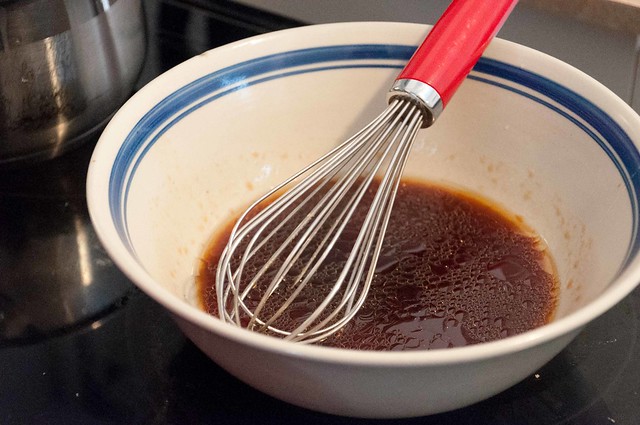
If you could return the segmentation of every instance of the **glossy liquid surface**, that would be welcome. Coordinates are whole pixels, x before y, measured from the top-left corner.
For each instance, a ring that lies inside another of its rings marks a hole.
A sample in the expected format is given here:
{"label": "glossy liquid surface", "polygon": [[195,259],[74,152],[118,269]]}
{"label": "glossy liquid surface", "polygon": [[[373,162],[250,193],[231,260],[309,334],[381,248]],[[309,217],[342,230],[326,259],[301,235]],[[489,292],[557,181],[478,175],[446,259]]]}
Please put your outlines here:
{"label": "glossy liquid surface", "polygon": [[[371,289],[363,306],[354,319],[342,330],[320,344],[353,349],[384,350],[436,349],[462,346],[495,340],[524,332],[547,323],[552,317],[556,306],[557,284],[553,264],[545,245],[516,218],[512,219],[483,201],[466,194],[418,182],[403,181],[399,189]],[[317,299],[323,299],[339,272],[346,256],[338,242],[326,267],[320,269],[311,286],[288,311],[284,322],[297,322],[314,308]],[[211,314],[217,315],[217,303],[214,286],[217,264],[232,225],[220,233],[203,257],[198,282],[203,307]],[[266,254],[275,250],[267,247]]]}

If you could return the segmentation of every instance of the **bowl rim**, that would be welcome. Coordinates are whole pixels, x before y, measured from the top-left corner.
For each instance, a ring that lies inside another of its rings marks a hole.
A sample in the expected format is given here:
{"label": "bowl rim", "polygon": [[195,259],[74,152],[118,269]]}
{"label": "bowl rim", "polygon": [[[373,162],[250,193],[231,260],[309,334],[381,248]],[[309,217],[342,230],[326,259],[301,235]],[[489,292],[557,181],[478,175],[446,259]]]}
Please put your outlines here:
{"label": "bowl rim", "polygon": [[[187,67],[195,65],[201,54],[165,72],[151,81],[122,106],[104,131],[94,150],[87,175],[87,200],[90,217],[98,237],[114,262],[135,285],[178,317],[229,340],[256,348],[293,357],[301,357],[310,360],[355,365],[413,367],[467,363],[503,356],[528,349],[577,332],[586,324],[604,313],[628,295],[640,281],[640,259],[638,254],[622,273],[615,278],[599,297],[574,312],[541,327],[510,337],[490,342],[440,350],[392,351],[373,351],[337,348],[295,343],[260,334],[225,323],[181,299],[155,282],[131,256],[127,249],[122,246],[109,215],[104,212],[109,210],[108,196],[104,196],[110,173],[110,163],[102,159],[103,154],[109,158],[115,146],[109,146],[109,139],[119,122],[134,106],[137,99],[151,93]],[[640,116],[628,105],[606,87],[578,69],[546,54],[516,43],[496,38],[485,54],[502,56],[518,51],[518,66],[537,64],[539,73],[543,66],[563,69],[572,73],[577,84],[588,85],[592,99],[600,97],[615,107],[616,121],[624,122],[626,128],[640,127]],[[379,28],[396,29],[403,27],[408,30],[424,33],[430,26],[419,24],[388,22],[344,22],[312,25],[261,34],[207,51],[201,55],[233,54],[234,50],[255,44],[276,43],[284,37],[315,39],[318,34]],[[633,145],[640,144],[640,129]]]}

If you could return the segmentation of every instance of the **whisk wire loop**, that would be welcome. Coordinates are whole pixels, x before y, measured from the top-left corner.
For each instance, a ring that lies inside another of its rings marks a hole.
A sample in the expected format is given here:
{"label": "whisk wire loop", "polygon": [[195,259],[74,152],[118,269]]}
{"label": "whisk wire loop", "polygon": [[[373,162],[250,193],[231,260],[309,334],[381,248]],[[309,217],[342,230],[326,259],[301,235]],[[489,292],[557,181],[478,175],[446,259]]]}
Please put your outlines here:
{"label": "whisk wire loop", "polygon": [[[256,283],[264,274],[273,262],[281,253],[289,242],[294,239],[301,229],[307,227],[308,222],[314,215],[313,211],[305,217],[278,251],[274,253],[243,291],[238,295],[239,285],[233,285],[234,281],[241,281],[244,264],[283,226],[288,222],[288,218],[293,216],[325,186],[329,184],[331,180],[343,166],[345,161],[352,157],[357,151],[367,146],[364,142],[374,133],[392,111],[385,111],[369,126],[365,128],[351,139],[325,156],[329,161],[306,178],[276,202],[269,205],[257,214],[253,219],[248,221],[241,226],[245,217],[259,206],[261,201],[267,199],[281,189],[280,185],[251,206],[237,223],[230,236],[230,248],[223,253],[225,260],[236,250],[241,241],[257,227],[260,226],[254,234],[245,250],[245,254],[238,268],[233,276],[227,276],[231,284],[229,289],[234,293],[234,315],[237,325],[239,320],[238,307],[242,306],[243,310],[253,318],[258,316],[249,311],[244,304],[237,302],[243,300]],[[255,248],[253,246],[264,230],[294,203],[301,198],[301,203],[265,237],[261,241]],[[227,302],[229,290],[220,298]],[[311,194],[307,193],[308,189],[314,185],[317,186]],[[267,291],[270,296],[275,288],[271,288]],[[321,185],[315,183],[325,180]],[[329,199],[329,194],[323,199]],[[320,205],[314,209],[319,210]],[[333,188],[332,193],[337,189]]]}
{"label": "whisk wire loop", "polygon": [[[256,201],[241,215],[231,232],[229,243],[222,254],[220,263],[229,264],[232,255],[242,240],[256,227],[262,224],[270,224],[283,211],[287,210],[295,200],[302,198],[304,203],[311,199],[302,197],[312,183],[326,177],[331,172],[335,173],[339,170],[338,166],[344,159],[349,157],[363,145],[369,135],[380,122],[384,122],[391,113],[391,109],[386,109],[372,122],[349,139],[274,188]],[[253,220],[247,220],[248,216],[257,210],[260,205],[294,181],[314,168],[317,168],[309,176],[283,195],[277,203],[273,203],[257,213]],[[238,274],[242,275],[242,262],[235,276],[227,275],[231,284],[224,293],[218,293],[219,311],[227,311],[220,307],[224,305],[222,301],[227,299],[229,290],[236,290],[232,284]],[[230,268],[219,268],[217,278],[222,278],[221,274],[230,272]],[[260,245],[256,249],[267,242],[269,237],[263,239]],[[218,285],[218,292],[225,287],[222,285]],[[321,191],[322,186],[318,186],[315,192]],[[316,167],[322,163],[326,164],[322,167]]]}
{"label": "whisk wire loop", "polygon": [[[352,318],[364,302],[372,281],[398,184],[415,135],[422,124],[423,116],[419,109],[407,100],[394,99],[386,110],[354,136],[259,199],[246,211],[231,231],[229,243],[222,255],[217,273],[218,309],[223,320],[242,326],[243,316],[248,329],[270,332],[291,340],[310,343],[323,339],[340,329]],[[282,329],[275,325],[296,300],[326,260],[370,188],[374,179],[386,165],[383,176],[342,271],[327,294],[308,316],[291,330]],[[245,267],[256,254],[293,219],[295,224],[294,228],[254,273],[244,280]],[[294,278],[281,305],[266,318],[261,318],[261,314],[281,285],[295,268]],[[259,296],[259,301],[253,309],[246,302],[263,279],[269,279],[268,285]],[[296,185],[273,202],[262,208],[265,202],[296,180],[300,180]],[[303,255],[308,254],[309,246],[313,252],[300,260]],[[341,298],[333,302],[338,293]]]}

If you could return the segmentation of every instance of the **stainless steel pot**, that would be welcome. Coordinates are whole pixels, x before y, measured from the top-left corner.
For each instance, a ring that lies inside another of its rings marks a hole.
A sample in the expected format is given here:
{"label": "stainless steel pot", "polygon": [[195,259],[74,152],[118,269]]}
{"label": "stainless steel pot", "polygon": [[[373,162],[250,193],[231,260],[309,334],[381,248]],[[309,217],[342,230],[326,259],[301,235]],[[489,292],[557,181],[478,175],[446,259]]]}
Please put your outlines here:
{"label": "stainless steel pot", "polygon": [[130,94],[142,66],[146,41],[141,0],[0,0],[0,166],[53,157],[84,140],[102,128],[114,112]]}

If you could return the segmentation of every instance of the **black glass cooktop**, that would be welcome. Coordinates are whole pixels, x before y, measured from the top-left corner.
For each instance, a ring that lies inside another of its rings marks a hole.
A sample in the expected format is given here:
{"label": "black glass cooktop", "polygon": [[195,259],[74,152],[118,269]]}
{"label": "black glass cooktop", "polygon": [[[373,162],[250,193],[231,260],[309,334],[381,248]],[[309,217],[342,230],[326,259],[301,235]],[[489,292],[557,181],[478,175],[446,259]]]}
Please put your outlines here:
{"label": "black glass cooktop", "polygon": [[[392,421],[374,421],[330,416],[294,407],[269,397],[241,383],[210,361],[182,335],[160,306],[136,289],[111,261],[97,239],[88,217],[84,189],[87,165],[96,139],[56,160],[20,169],[0,171],[0,424],[252,424],[256,423],[311,424],[640,424],[640,347],[638,343],[640,291],[636,290],[618,306],[588,326],[570,346],[539,371],[512,388],[488,400],[461,410],[434,416]],[[148,19],[149,46],[145,65],[138,87],[169,68],[209,48],[252,35],[303,24],[226,1],[200,0],[149,0],[145,2]]]}

